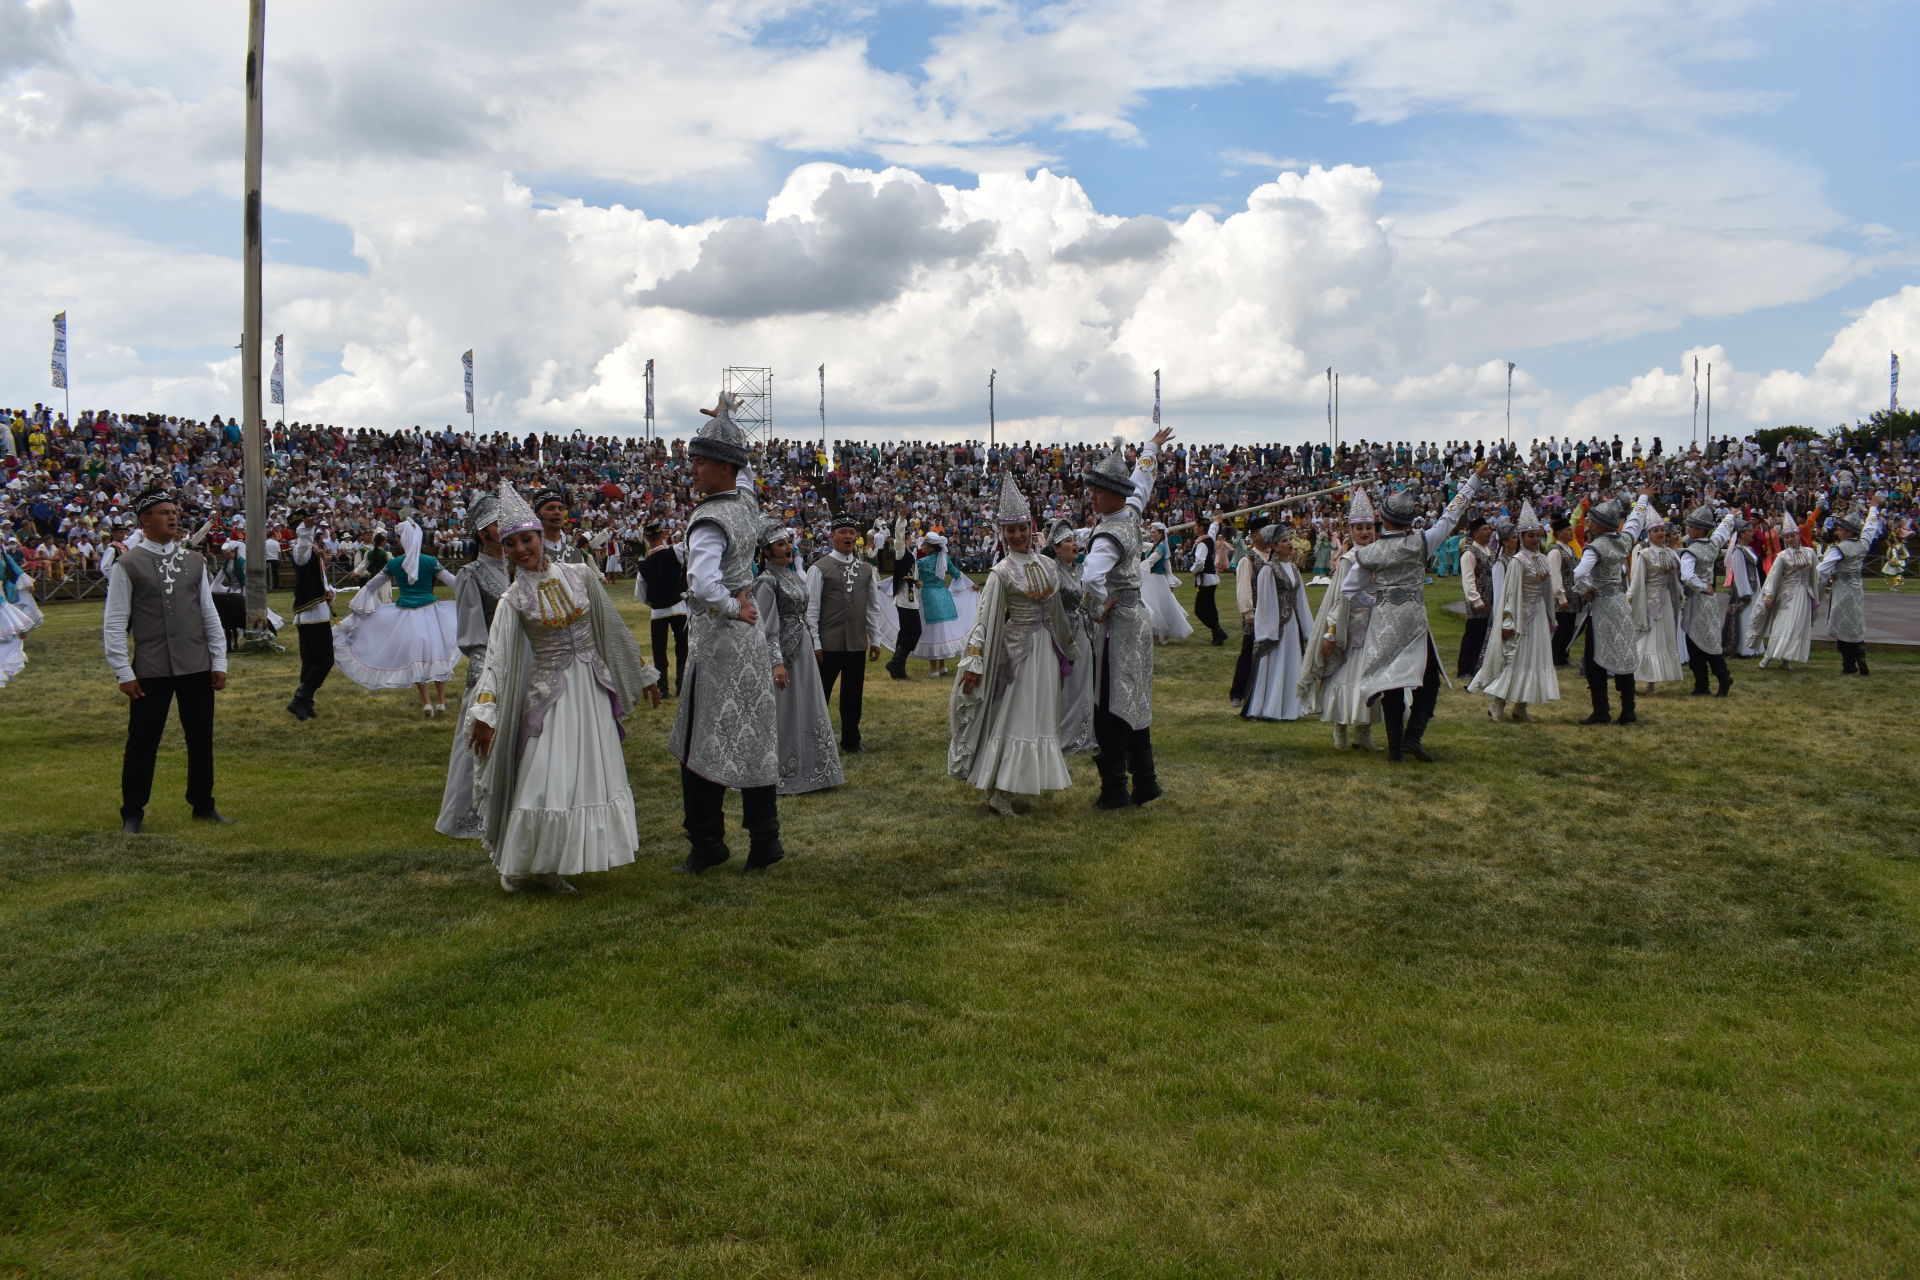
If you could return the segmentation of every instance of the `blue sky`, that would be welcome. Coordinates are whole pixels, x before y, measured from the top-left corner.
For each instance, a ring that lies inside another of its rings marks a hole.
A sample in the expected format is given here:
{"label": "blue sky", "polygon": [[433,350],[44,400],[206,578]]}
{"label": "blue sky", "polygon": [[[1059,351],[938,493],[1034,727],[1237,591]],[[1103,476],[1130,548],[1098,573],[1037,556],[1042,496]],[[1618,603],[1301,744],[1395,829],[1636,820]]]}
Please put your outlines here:
{"label": "blue sky", "polygon": [[[877,429],[952,431],[971,421],[978,366],[1007,368],[1039,431],[1092,432],[1137,401],[1140,378],[1165,365],[1193,415],[1229,430],[1311,429],[1316,369],[1335,362],[1373,422],[1432,433],[1485,425],[1493,371],[1516,359],[1529,430],[1674,419],[1673,375],[1699,350],[1725,367],[1730,411],[1835,418],[1868,408],[1870,347],[1909,335],[1920,161],[1904,52],[1920,46],[1920,6],[1895,1],[1797,5],[1741,0],[1432,6],[1413,0],[1304,0],[1295,6],[752,4],[721,12],[680,0],[547,14],[435,0],[401,11],[344,0],[325,14],[279,8],[269,42],[269,324],[289,329],[297,394],[317,410],[407,418],[441,413],[443,348],[486,350],[495,413],[532,422],[631,422],[638,365],[654,354],[687,396],[726,361],[845,370],[850,411]],[[128,0],[0,0],[0,129],[17,143],[0,171],[0,252],[82,267],[22,275],[26,315],[66,308],[75,316],[75,361],[114,393],[209,412],[231,408],[237,230],[235,86],[206,74],[233,36],[232,15],[210,0],[159,13]],[[31,391],[44,364],[39,323],[1,321],[0,384]],[[1062,247],[1142,216],[1167,222],[1148,251],[1056,258]],[[821,164],[835,165],[875,200],[832,195]],[[879,170],[906,166],[912,198],[882,197]],[[386,40],[358,41],[354,23],[378,13]],[[746,298],[717,311],[699,300],[715,286]],[[754,312],[755,279],[784,301]]]}

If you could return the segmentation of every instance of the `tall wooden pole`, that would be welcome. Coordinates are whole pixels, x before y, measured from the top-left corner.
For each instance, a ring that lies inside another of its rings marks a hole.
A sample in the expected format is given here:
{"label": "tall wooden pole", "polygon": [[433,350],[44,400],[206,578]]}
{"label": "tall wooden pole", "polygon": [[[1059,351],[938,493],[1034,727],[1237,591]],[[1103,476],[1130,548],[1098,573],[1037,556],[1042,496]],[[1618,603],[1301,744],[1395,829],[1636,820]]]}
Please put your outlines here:
{"label": "tall wooden pole", "polygon": [[246,103],[243,232],[244,277],[242,361],[244,508],[246,515],[246,613],[249,630],[264,632],[267,627],[267,580],[265,550],[267,532],[261,388],[262,270],[261,196],[263,112],[262,107],[265,0],[249,0],[249,39],[245,70],[245,99]]}

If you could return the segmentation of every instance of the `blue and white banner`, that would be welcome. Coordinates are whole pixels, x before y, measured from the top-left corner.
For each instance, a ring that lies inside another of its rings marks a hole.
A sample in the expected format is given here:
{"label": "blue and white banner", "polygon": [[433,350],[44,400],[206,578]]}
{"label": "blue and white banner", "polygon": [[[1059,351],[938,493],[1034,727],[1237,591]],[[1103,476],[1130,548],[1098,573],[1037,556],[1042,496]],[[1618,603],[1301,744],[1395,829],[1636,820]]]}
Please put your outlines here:
{"label": "blue and white banner", "polygon": [[67,313],[63,311],[53,318],[54,334],[51,362],[52,386],[57,389],[65,389],[68,385]]}
{"label": "blue and white banner", "polygon": [[1898,413],[1899,408],[1898,393],[1899,389],[1900,363],[1898,353],[1891,353],[1890,394],[1890,412]]}
{"label": "blue and white banner", "polygon": [[471,416],[474,412],[474,353],[471,349],[462,355],[464,382],[465,404],[466,411]]}
{"label": "blue and white banner", "polygon": [[826,426],[826,402],[825,379],[825,367],[823,363],[818,369],[819,377],[819,415],[824,437]]}
{"label": "blue and white banner", "polygon": [[1157,431],[1161,424],[1161,371],[1157,369],[1154,372],[1154,402],[1152,422]]}
{"label": "blue and white banner", "polygon": [[284,386],[284,335],[277,335],[274,344],[274,360],[270,378],[270,404],[285,405]]}
{"label": "blue and white banner", "polygon": [[655,412],[654,394],[655,360],[649,357],[645,365],[645,398],[644,417],[649,423],[653,420]]}

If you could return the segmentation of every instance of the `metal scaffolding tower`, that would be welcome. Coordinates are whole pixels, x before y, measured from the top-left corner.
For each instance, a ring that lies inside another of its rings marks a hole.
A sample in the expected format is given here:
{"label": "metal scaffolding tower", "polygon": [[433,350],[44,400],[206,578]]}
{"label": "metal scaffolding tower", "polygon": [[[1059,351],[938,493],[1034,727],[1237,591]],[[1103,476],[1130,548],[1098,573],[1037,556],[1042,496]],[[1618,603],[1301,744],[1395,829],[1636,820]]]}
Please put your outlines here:
{"label": "metal scaffolding tower", "polygon": [[734,414],[734,421],[757,443],[773,438],[773,375],[771,367],[751,367],[731,366],[723,369],[722,389],[736,397],[739,405]]}

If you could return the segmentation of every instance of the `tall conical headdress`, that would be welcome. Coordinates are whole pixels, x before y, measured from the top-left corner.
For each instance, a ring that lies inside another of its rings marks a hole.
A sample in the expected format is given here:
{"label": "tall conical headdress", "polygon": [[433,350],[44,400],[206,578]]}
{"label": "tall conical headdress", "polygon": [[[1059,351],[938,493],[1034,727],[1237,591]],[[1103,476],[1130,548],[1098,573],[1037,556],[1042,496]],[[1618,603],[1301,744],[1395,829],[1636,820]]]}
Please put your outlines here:
{"label": "tall conical headdress", "polygon": [[715,409],[700,411],[710,419],[699,430],[688,446],[689,454],[713,459],[744,468],[750,460],[747,434],[733,421],[732,412],[739,404],[739,398],[724,390],[720,395]]}
{"label": "tall conical headdress", "polygon": [[1523,506],[1515,529],[1522,534],[1530,530],[1545,531],[1547,526],[1537,515],[1531,501],[1528,499],[1523,502]]}
{"label": "tall conical headdress", "polygon": [[1015,484],[1011,474],[1007,474],[1003,477],[995,523],[1001,526],[1029,524],[1032,520],[1031,508],[1027,500]]}
{"label": "tall conical headdress", "polygon": [[1347,519],[1348,524],[1358,524],[1373,525],[1377,519],[1373,505],[1364,487],[1356,487],[1351,497]]}
{"label": "tall conical headdress", "polygon": [[1123,439],[1116,436],[1113,449],[1082,475],[1085,482],[1123,496],[1131,496],[1133,492],[1133,482],[1130,468],[1125,457],[1125,445]]}
{"label": "tall conical headdress", "polygon": [[498,526],[497,535],[503,541],[512,534],[520,531],[542,529],[541,522],[530,504],[508,482],[501,482],[498,489],[497,498],[498,505],[496,518]]}

